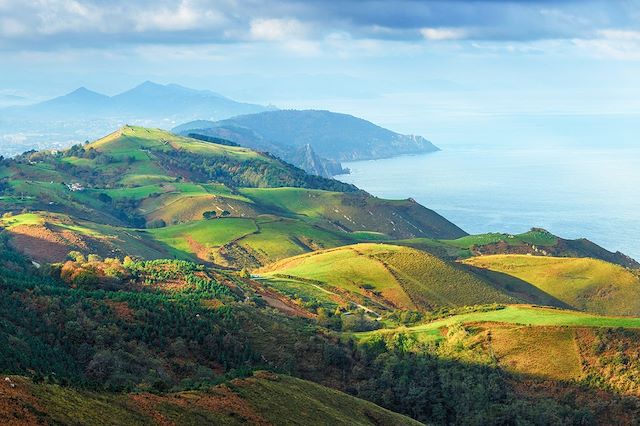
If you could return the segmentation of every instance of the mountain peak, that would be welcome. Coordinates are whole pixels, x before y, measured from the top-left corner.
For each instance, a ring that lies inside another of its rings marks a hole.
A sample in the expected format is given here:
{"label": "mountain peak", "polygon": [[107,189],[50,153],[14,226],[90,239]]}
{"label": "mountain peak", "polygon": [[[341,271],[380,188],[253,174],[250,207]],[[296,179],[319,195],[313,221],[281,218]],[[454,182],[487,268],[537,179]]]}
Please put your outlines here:
{"label": "mountain peak", "polygon": [[107,96],[91,90],[88,89],[84,86],[82,86],[63,96],[66,97],[107,97]]}

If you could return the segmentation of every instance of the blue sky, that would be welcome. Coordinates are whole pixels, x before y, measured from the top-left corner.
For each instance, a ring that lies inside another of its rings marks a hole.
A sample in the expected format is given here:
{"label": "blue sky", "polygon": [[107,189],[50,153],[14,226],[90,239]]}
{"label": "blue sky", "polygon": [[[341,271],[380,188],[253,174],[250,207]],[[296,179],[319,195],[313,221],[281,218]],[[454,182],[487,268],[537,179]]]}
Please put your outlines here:
{"label": "blue sky", "polygon": [[325,108],[355,114],[402,132],[423,134],[441,145],[457,143],[594,143],[609,138],[633,145],[640,111],[640,1],[492,1],[470,0],[438,1],[362,1],[152,0],[126,1],[0,0],[0,96],[15,95],[38,99],[59,95],[82,85],[111,95],[146,80],[210,89],[240,100],[274,104],[280,107]]}

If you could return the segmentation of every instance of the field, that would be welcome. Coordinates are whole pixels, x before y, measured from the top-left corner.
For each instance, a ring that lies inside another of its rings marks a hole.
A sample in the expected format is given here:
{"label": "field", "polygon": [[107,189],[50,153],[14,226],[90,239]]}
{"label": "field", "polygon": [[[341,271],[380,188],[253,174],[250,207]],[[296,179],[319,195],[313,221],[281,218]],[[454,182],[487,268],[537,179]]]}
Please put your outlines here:
{"label": "field", "polygon": [[216,248],[249,234],[258,231],[253,219],[231,218],[223,218],[225,219],[202,220],[190,223],[149,230],[147,232],[157,240],[171,247],[179,254],[183,257],[190,255],[194,255],[203,260],[210,260],[210,254],[212,249]]}
{"label": "field", "polygon": [[494,256],[484,256],[467,259],[465,263],[478,267],[507,274],[529,283],[543,291],[577,309],[597,313],[613,315],[640,315],[640,277],[623,267],[599,260],[586,258],[565,258],[512,255],[496,255]]}
{"label": "field", "polygon": [[523,305],[512,305],[499,309],[461,314],[411,327],[403,327],[391,330],[381,330],[355,334],[360,338],[367,338],[379,333],[400,332],[412,334],[429,339],[440,336],[440,329],[457,324],[486,323],[504,323],[528,326],[556,326],[579,327],[606,327],[615,328],[619,327],[634,328],[640,328],[640,318],[604,316],[572,311]]}

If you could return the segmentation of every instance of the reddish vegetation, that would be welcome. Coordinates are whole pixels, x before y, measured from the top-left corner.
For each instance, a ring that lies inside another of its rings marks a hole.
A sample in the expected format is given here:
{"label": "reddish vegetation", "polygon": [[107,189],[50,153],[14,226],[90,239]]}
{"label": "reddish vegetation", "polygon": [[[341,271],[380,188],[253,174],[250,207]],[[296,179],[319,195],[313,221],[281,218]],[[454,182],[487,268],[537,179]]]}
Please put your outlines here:
{"label": "reddish vegetation", "polygon": [[41,411],[34,396],[30,393],[25,379],[21,378],[11,378],[7,382],[3,376],[0,385],[0,418],[4,425],[26,426],[44,424],[37,415],[37,411]]}
{"label": "reddish vegetation", "polygon": [[[140,411],[152,417],[157,424],[164,426],[172,426],[176,424],[159,411],[160,407],[167,404],[184,409],[196,407],[202,408],[210,412],[229,415],[241,419],[245,422],[252,425],[269,425],[270,423],[257,413],[249,403],[244,400],[225,385],[221,385],[212,389],[206,393],[186,392],[162,396],[147,393],[143,394],[131,395],[131,399]],[[242,383],[233,381],[236,386]]]}
{"label": "reddish vegetation", "polygon": [[203,260],[209,260],[209,249],[204,245],[194,240],[191,236],[187,236],[186,239],[187,242],[191,251],[196,254],[197,257]]}
{"label": "reddish vegetation", "polygon": [[14,227],[10,230],[12,246],[32,259],[40,263],[51,263],[60,262],[65,260],[69,252],[74,250],[86,253],[94,253],[106,256],[112,254],[113,250],[107,243],[98,240],[87,236],[77,234],[67,229],[57,226],[49,224],[43,225],[19,225]]}
{"label": "reddish vegetation", "polygon": [[110,300],[105,300],[105,304],[109,306],[114,312],[117,316],[125,320],[130,321],[134,321],[134,315],[133,317],[134,312],[129,306],[127,302],[121,302]]}
{"label": "reddish vegetation", "polygon": [[48,263],[63,261],[71,250],[86,250],[87,246],[83,241],[70,231],[66,230],[59,232],[53,232],[50,228],[40,225],[20,225],[11,229],[12,238],[11,242],[14,247],[36,261],[43,263]]}
{"label": "reddish vegetation", "polygon": [[250,284],[268,305],[276,309],[289,316],[296,316],[308,318],[314,317],[314,315],[292,301],[288,298],[276,292],[270,290],[250,280]]}
{"label": "reddish vegetation", "polygon": [[616,394],[602,390],[575,386],[571,383],[550,380],[546,381],[541,381],[536,379],[528,380],[511,381],[511,386],[513,390],[518,396],[528,399],[540,400],[540,398],[547,398],[559,401],[575,401],[575,405],[594,409],[596,415],[595,424],[608,424],[627,425],[636,424],[633,410],[624,410],[623,405],[618,401],[614,401]]}

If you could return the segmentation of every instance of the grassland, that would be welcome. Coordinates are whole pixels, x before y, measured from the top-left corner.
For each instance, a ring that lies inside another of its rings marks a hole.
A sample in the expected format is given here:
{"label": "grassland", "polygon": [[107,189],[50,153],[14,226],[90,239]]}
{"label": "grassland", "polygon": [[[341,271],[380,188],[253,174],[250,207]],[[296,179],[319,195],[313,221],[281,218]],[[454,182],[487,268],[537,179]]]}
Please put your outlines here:
{"label": "grassland", "polygon": [[236,218],[223,218],[225,219],[205,220],[196,221],[184,224],[149,230],[147,231],[155,239],[167,245],[173,249],[183,257],[190,254],[198,257],[204,260],[210,260],[210,253],[212,249],[222,246],[253,232],[257,232],[257,228],[254,220],[250,219]]}
{"label": "grassland", "polygon": [[511,255],[494,255],[467,259],[465,263],[478,267],[507,274],[529,283],[558,299],[577,309],[597,313],[613,315],[640,315],[640,277],[623,267],[599,260],[587,258],[565,258]]}
{"label": "grassland", "polygon": [[582,375],[580,350],[576,342],[576,329],[568,327],[550,327],[506,326],[490,325],[489,329],[491,333],[491,347],[498,361],[502,367],[514,372],[521,372],[538,377],[566,381],[579,379]]}
{"label": "grassland", "polygon": [[481,246],[503,242],[511,246],[516,246],[525,244],[529,244],[539,246],[552,246],[558,243],[559,238],[543,230],[532,230],[525,233],[519,234],[488,233],[486,234],[472,235],[453,240],[442,241],[449,245],[460,248],[468,249],[474,246]]}
{"label": "grassland", "polygon": [[259,271],[263,276],[274,278],[281,277],[298,278],[303,282],[308,279],[318,283],[328,289],[337,289],[357,295],[372,297],[387,306],[408,309],[425,309],[441,306],[459,306],[498,302],[513,303],[518,300],[469,273],[426,253],[411,248],[386,244],[363,243],[334,249],[321,251],[282,260]]}
{"label": "grassland", "polygon": [[429,340],[441,336],[440,329],[457,324],[484,323],[503,323],[530,326],[556,326],[579,327],[640,328],[640,318],[604,316],[573,311],[523,305],[510,305],[500,309],[468,313],[457,315],[411,327],[402,327],[391,330],[380,330],[354,334],[359,338],[367,338],[379,333],[400,332],[412,334]]}

